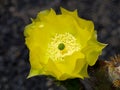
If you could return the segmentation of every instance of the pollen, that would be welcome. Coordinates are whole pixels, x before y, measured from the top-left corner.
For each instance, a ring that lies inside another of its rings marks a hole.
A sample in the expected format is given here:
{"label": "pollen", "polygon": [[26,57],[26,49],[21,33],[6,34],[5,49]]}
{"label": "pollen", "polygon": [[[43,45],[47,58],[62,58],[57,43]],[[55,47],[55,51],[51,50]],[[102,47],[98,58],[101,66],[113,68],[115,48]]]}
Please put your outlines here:
{"label": "pollen", "polygon": [[54,34],[56,35],[52,37],[51,40],[51,41],[48,45],[48,52],[47,53],[48,57],[54,61],[63,61],[65,56],[68,56],[72,54],[76,51],[80,50],[80,45],[78,44],[76,39],[72,34],[68,33],[63,33],[65,34]]}

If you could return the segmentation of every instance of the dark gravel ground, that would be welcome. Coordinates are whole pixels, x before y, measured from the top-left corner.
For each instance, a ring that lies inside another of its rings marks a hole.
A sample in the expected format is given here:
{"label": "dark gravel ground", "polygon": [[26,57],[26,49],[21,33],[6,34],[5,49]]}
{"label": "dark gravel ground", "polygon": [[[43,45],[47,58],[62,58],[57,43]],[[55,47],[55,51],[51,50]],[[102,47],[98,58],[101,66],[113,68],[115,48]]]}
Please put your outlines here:
{"label": "dark gravel ground", "polygon": [[24,42],[24,38],[23,33],[25,25],[29,24],[31,22],[30,20],[31,16],[33,19],[39,11],[49,8],[53,8],[57,11],[59,12],[59,7],[61,6],[69,10],[71,10],[78,9],[79,15],[83,18],[91,20],[93,20],[95,24],[95,28],[98,32],[98,40],[104,43],[107,43],[108,45],[104,50],[102,56],[99,58],[104,60],[107,59],[107,61],[109,57],[120,53],[120,0],[0,0],[0,90],[65,90],[64,87],[55,85],[52,80],[47,79],[45,76],[34,77],[29,79],[26,79],[27,76],[29,72],[30,67],[28,55],[28,50],[25,45]]}

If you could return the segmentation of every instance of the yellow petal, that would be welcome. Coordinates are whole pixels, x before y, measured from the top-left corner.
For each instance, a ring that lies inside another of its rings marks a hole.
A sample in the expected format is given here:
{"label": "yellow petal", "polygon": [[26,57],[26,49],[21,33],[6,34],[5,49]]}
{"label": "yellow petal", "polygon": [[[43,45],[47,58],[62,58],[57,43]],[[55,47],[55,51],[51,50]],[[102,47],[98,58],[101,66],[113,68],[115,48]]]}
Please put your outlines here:
{"label": "yellow petal", "polygon": [[89,77],[88,72],[88,64],[86,64],[88,63],[84,64],[84,66],[79,73],[79,75],[83,76],[84,78],[87,77],[88,78]]}
{"label": "yellow petal", "polygon": [[81,79],[85,78],[79,74],[73,73],[74,74],[69,74],[65,73],[61,75],[58,79],[59,80],[63,80],[76,78],[83,78]]}
{"label": "yellow petal", "polygon": [[[50,39],[51,35],[49,32],[49,31],[44,30],[44,24],[40,22],[36,22],[31,24],[27,26],[26,27],[24,33],[24,34],[26,37],[26,45],[27,43],[28,47],[32,47],[34,45],[38,45],[36,46],[40,45],[44,45],[42,44],[47,45]],[[46,38],[43,37],[47,36],[46,37]]]}
{"label": "yellow petal", "polygon": [[[26,40],[26,45],[27,45],[30,51],[30,59],[31,67],[34,68],[40,68],[42,67],[41,64],[45,64],[47,62],[47,58],[46,54],[45,54],[47,50],[46,47],[47,49],[47,45],[48,43],[50,38],[50,34],[48,33],[47,32],[47,31],[42,30],[42,28],[38,26],[42,23],[36,23],[38,22],[34,23],[30,25],[29,25],[25,28],[25,32],[24,33],[26,37],[25,42]],[[47,35],[45,39],[44,36],[46,35]]]}
{"label": "yellow petal", "polygon": [[31,68],[30,72],[27,78],[28,78],[39,75],[43,75],[44,74],[45,76],[45,72],[41,69],[33,69]]}
{"label": "yellow petal", "polygon": [[30,49],[30,63],[32,68],[36,69],[40,69],[47,63],[48,59],[47,55],[46,57],[44,50],[43,52],[42,49],[38,47],[33,48],[35,47],[31,48]]}
{"label": "yellow petal", "polygon": [[56,11],[55,13],[54,9],[51,8],[50,10],[50,14],[49,12],[48,17],[50,17],[55,18],[56,14]]}
{"label": "yellow petal", "polygon": [[58,79],[59,80],[65,80],[69,78],[72,78],[69,74],[65,73],[61,75]]}
{"label": "yellow petal", "polygon": [[87,61],[90,66],[94,65],[98,58],[98,56],[102,53],[102,49],[107,45],[105,44],[103,44],[97,41],[96,33],[95,31],[92,35],[91,39],[89,40],[86,46],[83,50],[84,55],[85,53],[86,59]]}
{"label": "yellow petal", "polygon": [[88,65],[85,59],[78,59],[75,66],[73,73],[72,71],[73,75],[73,76],[84,79],[84,77],[89,77],[87,71]]}
{"label": "yellow petal", "polygon": [[[44,30],[50,30],[52,33],[53,36],[55,33],[64,34],[62,33],[68,32],[73,35],[74,35],[78,32],[75,30],[74,22],[73,24],[74,19],[70,16],[68,15],[63,16],[65,15],[59,15],[55,18],[56,17],[50,18],[49,19],[49,20],[45,22],[45,26]],[[69,21],[69,25],[68,23]]]}
{"label": "yellow petal", "polygon": [[73,11],[69,11],[61,7],[60,8],[63,15],[71,15],[76,17],[77,15],[78,17],[77,9]]}
{"label": "yellow petal", "polygon": [[[102,44],[94,44],[91,46],[87,46],[85,50],[83,51],[86,55],[86,58],[89,65],[91,66],[95,64],[99,56],[100,54],[101,56],[102,50],[106,45]],[[87,52],[86,53],[86,51],[87,51]]]}
{"label": "yellow petal", "polygon": [[[78,32],[75,36],[77,39],[77,41],[78,39],[83,48],[85,46],[88,41],[91,37],[94,29],[94,26],[92,22],[85,20],[87,21],[80,19],[82,20],[78,22],[80,23],[75,23],[76,27],[76,28],[78,31]],[[87,25],[85,26],[82,27],[81,24],[83,23]]]}
{"label": "yellow petal", "polygon": [[45,67],[45,72],[49,75],[51,75],[57,78],[58,80],[59,78],[62,74],[62,73],[58,68],[57,66],[56,68],[56,64],[50,59],[49,58],[48,62]]}
{"label": "yellow petal", "polygon": [[[72,22],[76,20],[73,18],[74,17],[68,14],[69,15],[56,15],[55,11],[54,11],[52,8],[47,16],[43,16],[45,17],[42,19],[45,19],[40,22],[43,23],[44,27],[45,25],[44,30],[45,30],[49,32],[50,30],[53,36],[55,33],[60,33],[58,34],[68,32],[75,35],[77,32],[78,31],[74,29],[76,29],[74,25],[74,22]],[[40,18],[42,17],[38,15],[38,18]]]}
{"label": "yellow petal", "polygon": [[[57,68],[63,73],[70,74],[72,73],[75,67],[77,59],[78,60],[79,59],[83,59],[84,57],[84,55],[80,52],[76,52],[72,54],[73,55],[67,56],[65,57],[63,61],[57,61],[53,63],[55,63]],[[66,66],[67,66],[67,67],[66,68]]]}
{"label": "yellow petal", "polygon": [[84,79],[82,78],[84,77],[79,74],[73,74],[75,73],[71,74],[69,74],[65,73],[61,75],[58,79],[59,80],[63,80],[76,78],[81,78]]}
{"label": "yellow petal", "polygon": [[63,15],[69,15],[74,16],[74,20],[70,20],[73,22],[74,29],[75,29],[77,33],[75,33],[76,38],[77,38],[82,45],[84,48],[84,46],[91,37],[92,33],[94,29],[94,25],[92,21],[87,20],[80,18],[77,14],[77,10],[76,10],[73,12],[67,10],[61,7],[61,11]]}
{"label": "yellow petal", "polygon": [[74,69],[72,73],[77,73],[78,74],[82,69],[85,65],[86,63],[85,59],[81,58],[83,59],[77,59]]}
{"label": "yellow petal", "polygon": [[47,17],[53,17],[57,14],[55,12],[52,8],[49,10],[44,10],[40,12],[37,14],[37,19],[36,17],[35,21],[42,21],[46,20]]}

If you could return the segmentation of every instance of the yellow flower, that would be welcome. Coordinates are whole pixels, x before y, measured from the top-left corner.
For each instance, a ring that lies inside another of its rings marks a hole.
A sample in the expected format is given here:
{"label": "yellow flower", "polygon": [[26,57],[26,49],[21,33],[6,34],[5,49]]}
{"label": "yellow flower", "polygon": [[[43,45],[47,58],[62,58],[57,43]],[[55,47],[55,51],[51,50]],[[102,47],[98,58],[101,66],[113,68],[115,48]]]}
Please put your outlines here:
{"label": "yellow flower", "polygon": [[61,8],[61,14],[56,15],[55,11],[52,9],[43,11],[39,13],[38,14],[36,19],[31,21],[33,22],[25,27],[25,32],[24,32],[26,44],[29,49],[30,53],[30,60],[31,68],[30,73],[28,77],[30,77],[38,75],[50,75],[54,77],[58,80],[65,80],[69,78],[81,78],[88,77],[87,69],[89,64],[90,66],[94,65],[99,55],[101,54],[102,50],[106,45],[101,43],[97,41],[96,33],[94,30],[94,25],[92,21],[85,20],[79,17],[76,10],[72,12]]}

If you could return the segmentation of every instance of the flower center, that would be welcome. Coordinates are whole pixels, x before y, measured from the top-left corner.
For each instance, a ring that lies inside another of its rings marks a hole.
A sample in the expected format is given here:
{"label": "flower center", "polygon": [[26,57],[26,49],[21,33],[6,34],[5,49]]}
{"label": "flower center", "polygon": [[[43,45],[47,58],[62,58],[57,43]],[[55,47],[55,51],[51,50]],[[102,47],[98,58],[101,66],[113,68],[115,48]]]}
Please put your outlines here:
{"label": "flower center", "polygon": [[59,51],[60,50],[63,50],[65,47],[66,46],[62,43],[61,42],[58,46]]}
{"label": "flower center", "polygon": [[48,52],[47,53],[48,57],[54,61],[59,60],[64,60],[64,57],[72,54],[76,51],[80,50],[80,46],[77,42],[76,39],[72,34],[68,33],[63,33],[65,34],[56,34],[53,38],[52,36],[51,41],[48,45]]}

